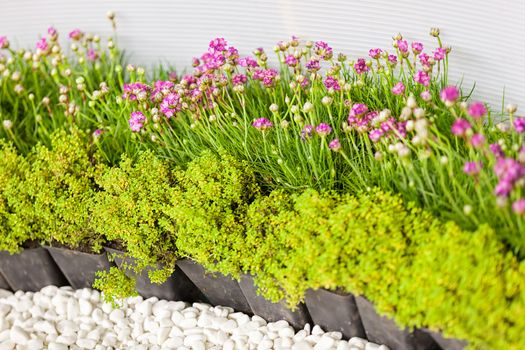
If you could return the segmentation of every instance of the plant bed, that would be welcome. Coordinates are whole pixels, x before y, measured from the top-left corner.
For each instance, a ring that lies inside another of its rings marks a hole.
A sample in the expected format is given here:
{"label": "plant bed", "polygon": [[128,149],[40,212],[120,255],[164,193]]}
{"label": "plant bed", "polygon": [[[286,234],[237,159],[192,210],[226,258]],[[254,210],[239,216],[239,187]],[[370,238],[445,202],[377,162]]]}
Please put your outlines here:
{"label": "plant bed", "polygon": [[254,314],[258,315],[271,322],[274,322],[283,319],[289,322],[290,325],[297,329],[303,328],[306,323],[311,323],[311,319],[304,304],[298,304],[294,312],[289,308],[288,308],[285,301],[274,303],[257,294],[257,288],[254,283],[253,277],[249,275],[242,275],[239,284]]}
{"label": "plant bed", "polygon": [[387,345],[392,350],[440,350],[439,346],[430,335],[423,331],[417,329],[411,332],[406,329],[400,329],[394,321],[384,316],[379,315],[376,311],[372,303],[360,296],[357,296],[356,301],[366,335],[366,337],[369,341]]}
{"label": "plant bed", "polygon": [[1,273],[0,271],[0,289],[8,290],[12,290],[11,289],[9,285]]}
{"label": "plant bed", "polygon": [[365,338],[365,333],[354,296],[350,294],[342,294],[323,289],[311,290],[306,291],[305,300],[306,306],[314,324],[321,326],[324,330],[337,331],[342,333],[345,338],[349,339],[353,337]]}
{"label": "plant bed", "polygon": [[122,270],[129,277],[135,279],[136,283],[136,289],[139,294],[145,298],[156,297],[160,299],[175,300],[183,300],[188,302],[199,301],[207,301],[202,294],[182,271],[177,265],[172,275],[162,284],[156,284],[151,282],[148,273],[151,268],[147,268],[137,273],[130,268],[133,264],[133,259],[125,256],[124,252],[108,247],[104,248],[114,261],[118,268]]}
{"label": "plant bed", "polygon": [[450,338],[445,338],[442,333],[433,331],[426,329],[424,330],[431,335],[434,340],[438,343],[442,350],[461,350],[465,349],[468,345],[468,342],[463,340]]}
{"label": "plant bed", "polygon": [[177,265],[184,273],[199,289],[212,305],[219,305],[228,306],[237,311],[250,314],[252,310],[237,281],[218,272],[210,273],[206,272],[203,266],[189,259],[182,259],[177,261]]}
{"label": "plant bed", "polygon": [[20,290],[27,291],[37,291],[48,285],[63,286],[67,286],[68,282],[46,249],[42,247],[25,249],[19,253],[10,255],[12,254],[4,251],[0,252],[0,273],[2,274],[12,290],[16,291]]}
{"label": "plant bed", "polygon": [[112,266],[107,257],[107,253],[104,251],[99,254],[92,254],[64,248],[52,247],[46,247],[51,256],[58,266],[70,284],[74,289],[91,288],[95,279],[95,275],[97,271],[107,271]]}

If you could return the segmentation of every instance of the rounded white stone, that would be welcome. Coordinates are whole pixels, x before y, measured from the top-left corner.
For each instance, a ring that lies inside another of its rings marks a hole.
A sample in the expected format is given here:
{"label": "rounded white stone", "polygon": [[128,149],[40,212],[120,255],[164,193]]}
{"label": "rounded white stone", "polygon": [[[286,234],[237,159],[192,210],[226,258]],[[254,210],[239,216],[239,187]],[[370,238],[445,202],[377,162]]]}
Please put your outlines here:
{"label": "rounded white stone", "polygon": [[19,345],[26,345],[30,338],[29,334],[24,330],[17,326],[15,326],[11,328],[10,335],[10,340],[16,344]]}
{"label": "rounded white stone", "polygon": [[63,344],[54,342],[50,342],[48,345],[48,350],[68,350],[68,345]]}
{"label": "rounded white stone", "polygon": [[93,310],[93,307],[90,301],[86,299],[79,299],[79,310],[81,315],[90,316]]}

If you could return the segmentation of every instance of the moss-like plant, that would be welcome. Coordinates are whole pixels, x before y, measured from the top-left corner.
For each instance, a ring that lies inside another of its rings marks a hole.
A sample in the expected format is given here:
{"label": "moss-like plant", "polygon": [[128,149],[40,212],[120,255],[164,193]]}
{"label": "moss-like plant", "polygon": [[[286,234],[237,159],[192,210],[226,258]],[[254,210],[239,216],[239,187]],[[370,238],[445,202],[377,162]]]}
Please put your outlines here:
{"label": "moss-like plant", "polygon": [[5,250],[14,253],[18,251],[23,243],[27,241],[35,238],[35,231],[32,230],[30,223],[25,220],[20,220],[20,216],[24,217],[23,213],[31,209],[23,199],[20,185],[24,178],[27,167],[28,166],[25,158],[19,155],[12,145],[0,140],[0,251]]}
{"label": "moss-like plant", "polygon": [[155,268],[149,273],[151,281],[161,283],[172,273],[175,265],[176,252],[175,243],[175,226],[173,221],[167,214],[171,199],[174,195],[174,189],[171,171],[165,162],[156,157],[150,152],[143,152],[136,161],[124,156],[119,165],[105,170],[96,180],[101,189],[94,197],[92,209],[92,225],[95,231],[103,235],[109,240],[122,245],[127,256],[133,259],[133,269],[138,272],[149,266]]}
{"label": "moss-like plant", "polygon": [[217,155],[206,151],[202,156],[191,162],[186,170],[181,170],[176,173],[178,189],[178,194],[172,203],[170,214],[177,224],[176,244],[181,255],[191,257],[211,270],[220,270],[224,273],[238,276],[240,269],[240,257],[245,235],[244,217],[249,203],[260,192],[252,171],[245,164],[222,152]]}
{"label": "moss-like plant", "polygon": [[113,307],[118,307],[118,302],[123,299],[128,297],[137,296],[136,285],[135,280],[126,276],[123,271],[120,270],[116,267],[111,267],[109,271],[100,271],[96,273],[97,278],[92,286],[103,291],[104,299],[107,302],[112,303]]}

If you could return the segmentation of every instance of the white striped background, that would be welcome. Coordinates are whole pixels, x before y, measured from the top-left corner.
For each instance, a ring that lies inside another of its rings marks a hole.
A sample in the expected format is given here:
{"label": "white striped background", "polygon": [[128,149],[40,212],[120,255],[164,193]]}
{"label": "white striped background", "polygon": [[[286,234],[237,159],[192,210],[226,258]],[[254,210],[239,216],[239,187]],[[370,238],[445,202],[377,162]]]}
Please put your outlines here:
{"label": "white striped background", "polygon": [[464,87],[469,88],[476,81],[475,98],[486,100],[499,110],[504,90],[506,101],[523,105],[521,109],[525,113],[525,0],[317,0],[157,0],[153,1],[123,0],[0,0],[0,35],[8,35],[12,42],[25,47],[34,45],[40,34],[44,34],[49,25],[55,25],[63,34],[76,27],[103,35],[110,35],[111,27],[104,14],[109,10],[117,12],[119,44],[126,49],[134,63],[149,65],[161,62],[174,64],[180,71],[188,66],[191,58],[205,50],[210,39],[222,35],[244,55],[260,45],[270,51],[277,40],[284,40],[294,34],[306,39],[327,41],[337,51],[341,51],[353,58],[366,55],[370,47],[388,47],[394,34],[400,32],[409,40],[419,40],[427,44],[433,43],[428,33],[430,27],[439,27],[445,42],[452,46],[451,75],[454,82],[463,81]]}

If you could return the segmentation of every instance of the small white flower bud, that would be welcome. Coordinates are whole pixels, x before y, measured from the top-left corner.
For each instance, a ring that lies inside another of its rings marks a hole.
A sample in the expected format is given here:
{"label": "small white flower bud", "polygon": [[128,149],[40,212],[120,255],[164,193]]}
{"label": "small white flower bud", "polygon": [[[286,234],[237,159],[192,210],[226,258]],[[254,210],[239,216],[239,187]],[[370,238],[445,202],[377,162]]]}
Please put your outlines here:
{"label": "small white flower bud", "polygon": [[275,113],[278,112],[279,108],[277,104],[271,104],[269,108],[271,112]]}
{"label": "small white flower bud", "polygon": [[13,125],[12,121],[7,119],[5,120],[3,120],[2,125],[3,123],[3,127],[7,130],[11,129]]}
{"label": "small white flower bud", "polygon": [[465,215],[470,215],[473,209],[472,206],[467,204],[463,207],[463,211]]}
{"label": "small white flower bud", "polygon": [[441,164],[443,165],[447,165],[449,161],[448,157],[446,156],[441,156],[440,161]]}
{"label": "small white flower bud", "polygon": [[303,105],[303,109],[302,109],[304,113],[308,113],[312,111],[314,109],[314,105],[310,102],[308,101]]}
{"label": "small white flower bud", "polygon": [[507,113],[512,114],[516,112],[518,107],[517,106],[516,104],[508,104],[506,107],[506,109]]}
{"label": "small white flower bud", "polygon": [[425,111],[423,108],[415,108],[413,112],[415,117],[418,119],[424,118],[426,112]]}
{"label": "small white flower bud", "polygon": [[412,109],[416,108],[417,106],[417,102],[414,96],[413,97],[412,95],[407,98],[407,106]]}
{"label": "small white flower bud", "polygon": [[328,96],[324,96],[321,101],[323,105],[327,106],[331,105],[333,100],[332,97]]}

